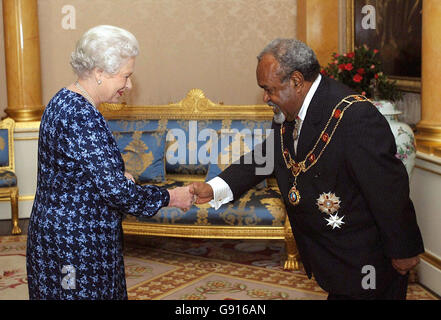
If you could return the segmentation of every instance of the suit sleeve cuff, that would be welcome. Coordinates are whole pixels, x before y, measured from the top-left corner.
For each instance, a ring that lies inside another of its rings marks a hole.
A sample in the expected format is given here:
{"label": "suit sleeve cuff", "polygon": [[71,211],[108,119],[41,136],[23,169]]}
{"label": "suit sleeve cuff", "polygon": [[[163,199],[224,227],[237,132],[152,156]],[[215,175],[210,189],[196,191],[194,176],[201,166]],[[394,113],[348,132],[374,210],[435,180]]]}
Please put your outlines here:
{"label": "suit sleeve cuff", "polygon": [[216,177],[207,182],[212,188],[213,190],[213,200],[209,202],[210,205],[217,210],[218,209],[224,204],[229,202],[233,200],[234,199],[232,191],[228,185],[224,180],[219,177]]}

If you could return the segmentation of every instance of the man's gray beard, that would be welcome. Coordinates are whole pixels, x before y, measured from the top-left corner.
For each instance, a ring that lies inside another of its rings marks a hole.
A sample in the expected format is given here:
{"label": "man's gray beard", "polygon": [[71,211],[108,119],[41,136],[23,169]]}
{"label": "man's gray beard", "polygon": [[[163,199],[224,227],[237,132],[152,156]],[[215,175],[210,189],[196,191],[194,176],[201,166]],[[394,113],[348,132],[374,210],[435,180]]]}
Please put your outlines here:
{"label": "man's gray beard", "polygon": [[268,105],[272,107],[274,112],[274,116],[273,118],[274,122],[278,124],[282,124],[284,123],[286,119],[286,118],[282,111],[281,113],[280,107],[275,104],[271,102],[268,102]]}

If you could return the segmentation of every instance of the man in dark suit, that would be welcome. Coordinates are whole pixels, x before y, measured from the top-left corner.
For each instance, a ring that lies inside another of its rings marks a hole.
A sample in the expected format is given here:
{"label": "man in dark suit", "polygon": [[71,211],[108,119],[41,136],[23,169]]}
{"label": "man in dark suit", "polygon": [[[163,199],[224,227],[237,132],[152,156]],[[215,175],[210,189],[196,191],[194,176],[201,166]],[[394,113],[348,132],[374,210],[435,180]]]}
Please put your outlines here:
{"label": "man in dark suit", "polygon": [[[386,120],[372,104],[343,85],[319,74],[320,67],[313,51],[300,41],[288,39],[275,39],[258,55],[257,82],[264,91],[264,101],[275,109],[275,117],[272,126],[274,130],[274,140],[267,139],[261,147],[264,153],[272,149],[274,156],[274,173],[284,201],[304,268],[309,277],[314,276],[320,286],[329,293],[328,299],[405,299],[406,295],[409,270],[419,262],[418,256],[424,249],[412,202],[409,197],[409,180],[404,165],[395,157],[396,147],[393,135]],[[217,177],[207,183],[195,183],[193,187],[198,197],[197,204],[212,201],[214,207],[238,198],[246,191],[268,176],[256,174],[258,160],[249,165],[241,161],[229,167]]]}

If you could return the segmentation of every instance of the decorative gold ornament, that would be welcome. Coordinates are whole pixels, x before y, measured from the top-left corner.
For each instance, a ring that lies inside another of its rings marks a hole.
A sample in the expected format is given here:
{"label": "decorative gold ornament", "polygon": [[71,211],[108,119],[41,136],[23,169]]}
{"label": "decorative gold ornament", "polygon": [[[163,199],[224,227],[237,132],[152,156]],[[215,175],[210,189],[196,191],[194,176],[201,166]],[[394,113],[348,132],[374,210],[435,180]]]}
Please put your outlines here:
{"label": "decorative gold ornament", "polygon": [[288,196],[288,198],[291,204],[295,206],[299,204],[300,200],[301,199],[300,194],[296,187],[296,185],[292,185],[294,186],[290,189]]}
{"label": "decorative gold ornament", "polygon": [[317,204],[320,211],[327,214],[332,214],[336,212],[340,209],[340,202],[339,197],[337,197],[334,193],[328,192],[330,193],[325,193],[321,194],[317,200]]}

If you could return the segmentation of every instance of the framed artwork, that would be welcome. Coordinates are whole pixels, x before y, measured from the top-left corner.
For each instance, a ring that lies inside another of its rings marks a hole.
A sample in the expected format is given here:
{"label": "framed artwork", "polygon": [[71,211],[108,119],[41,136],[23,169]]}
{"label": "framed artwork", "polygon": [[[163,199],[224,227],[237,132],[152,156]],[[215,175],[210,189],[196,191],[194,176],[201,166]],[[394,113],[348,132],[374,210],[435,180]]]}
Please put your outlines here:
{"label": "framed artwork", "polygon": [[385,73],[391,80],[396,80],[399,88],[404,91],[421,92],[421,61],[422,27],[422,0],[346,0],[347,26],[347,51],[353,51],[357,47],[365,44],[374,49],[378,49]]}

